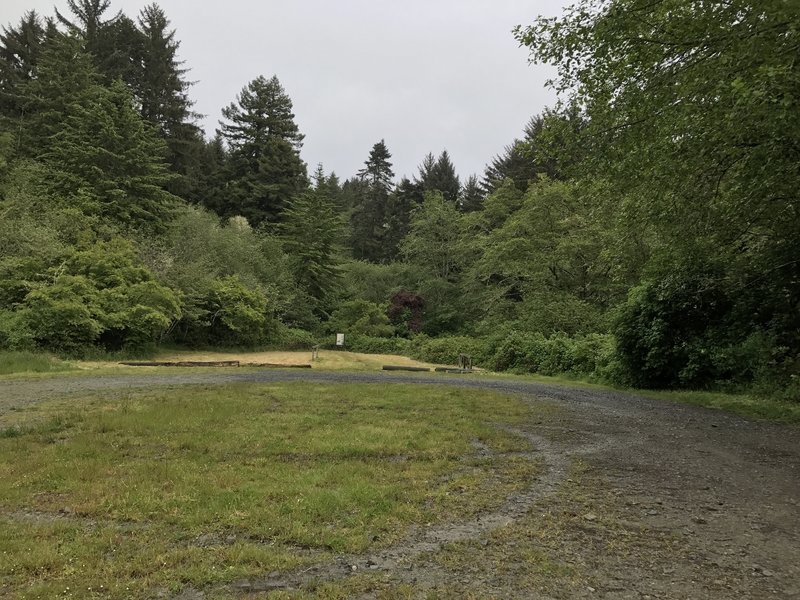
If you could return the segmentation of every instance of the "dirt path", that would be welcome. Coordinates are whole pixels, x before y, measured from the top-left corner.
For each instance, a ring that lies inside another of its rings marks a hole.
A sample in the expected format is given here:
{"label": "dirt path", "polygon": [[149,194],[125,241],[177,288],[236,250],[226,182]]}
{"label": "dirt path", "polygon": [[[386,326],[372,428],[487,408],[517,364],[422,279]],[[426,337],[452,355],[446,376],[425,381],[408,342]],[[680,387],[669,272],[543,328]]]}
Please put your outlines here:
{"label": "dirt path", "polygon": [[547,471],[522,492],[508,499],[501,509],[474,522],[457,523],[412,533],[402,545],[359,556],[344,556],[300,573],[278,574],[205,592],[184,590],[183,598],[212,598],[219,594],[246,597],[277,591],[301,590],[300,598],[321,581],[352,582],[351,595],[369,598],[401,588],[421,597],[534,598],[800,598],[800,428],[753,422],[728,414],[610,391],[589,390],[498,379],[392,375],[381,373],[303,372],[265,371],[76,377],[0,382],[0,424],[6,411],[46,399],[89,392],[138,387],[303,380],[356,383],[426,383],[481,388],[518,394],[531,403],[548,398],[562,409],[513,432],[531,440]]}

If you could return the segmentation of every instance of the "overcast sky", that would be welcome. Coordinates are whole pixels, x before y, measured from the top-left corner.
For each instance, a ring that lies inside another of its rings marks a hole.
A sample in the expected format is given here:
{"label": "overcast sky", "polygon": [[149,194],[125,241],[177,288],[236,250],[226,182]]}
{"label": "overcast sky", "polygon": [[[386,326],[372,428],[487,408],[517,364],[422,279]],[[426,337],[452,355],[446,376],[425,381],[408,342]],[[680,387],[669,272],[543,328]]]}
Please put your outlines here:
{"label": "overcast sky", "polygon": [[[345,179],[360,169],[373,144],[383,138],[391,152],[396,176],[413,175],[425,154],[447,148],[462,179],[471,173],[481,174],[486,163],[519,135],[529,118],[554,102],[554,94],[543,86],[553,71],[547,67],[528,65],[526,48],[519,48],[510,31],[517,24],[529,24],[537,14],[557,15],[567,0],[283,0],[204,2],[194,0],[162,0],[158,3],[165,11],[181,43],[180,54],[195,84],[190,92],[208,135],[213,135],[223,106],[231,103],[244,85],[259,75],[277,75],[293,101],[297,124],[306,136],[302,156],[312,171],[319,162]],[[25,11],[33,8],[45,15],[54,15],[54,7],[66,12],[66,0],[1,0],[0,24],[16,23]],[[146,0],[112,0],[112,8],[135,18]]]}

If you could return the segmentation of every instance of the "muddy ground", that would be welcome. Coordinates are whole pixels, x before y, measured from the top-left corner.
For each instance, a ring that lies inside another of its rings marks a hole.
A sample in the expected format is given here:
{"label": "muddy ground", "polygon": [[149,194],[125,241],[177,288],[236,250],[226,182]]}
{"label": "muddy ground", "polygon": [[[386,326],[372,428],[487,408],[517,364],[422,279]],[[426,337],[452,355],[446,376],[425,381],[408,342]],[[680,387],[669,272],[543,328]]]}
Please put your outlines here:
{"label": "muddy ground", "polygon": [[735,599],[800,598],[800,428],[750,421],[720,412],[639,397],[629,394],[469,376],[418,376],[360,373],[267,371],[70,377],[0,382],[0,414],[45,399],[105,390],[158,386],[304,380],[356,383],[423,383],[485,388],[520,395],[525,401],[555,406],[555,410],[535,411],[535,419],[511,432],[530,439],[535,449],[530,458],[543,464],[543,473],[499,509],[476,520],[414,530],[402,544],[357,556],[347,556],[295,573],[273,573],[213,590],[184,590],[178,598],[303,597],[316,593],[368,598],[422,597],[441,598],[636,598]]}

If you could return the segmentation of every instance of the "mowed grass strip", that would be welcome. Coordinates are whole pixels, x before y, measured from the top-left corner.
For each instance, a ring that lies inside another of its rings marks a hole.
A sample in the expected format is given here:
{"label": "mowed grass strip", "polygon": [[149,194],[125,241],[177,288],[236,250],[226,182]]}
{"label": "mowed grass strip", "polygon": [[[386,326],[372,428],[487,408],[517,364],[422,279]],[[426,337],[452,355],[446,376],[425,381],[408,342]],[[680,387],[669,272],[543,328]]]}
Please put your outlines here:
{"label": "mowed grass strip", "polygon": [[461,519],[500,504],[510,492],[526,485],[536,466],[529,461],[480,457],[473,446],[477,440],[498,453],[528,450],[527,443],[496,428],[496,423],[512,424],[524,419],[531,409],[517,399],[487,392],[414,385],[349,385],[292,383],[269,385],[245,384],[221,387],[191,387],[120,393],[38,405],[14,413],[12,421],[0,422],[0,595],[23,598],[66,596],[116,598],[148,597],[189,586],[201,587],[318,562],[335,553],[354,552],[400,540],[412,526]]}

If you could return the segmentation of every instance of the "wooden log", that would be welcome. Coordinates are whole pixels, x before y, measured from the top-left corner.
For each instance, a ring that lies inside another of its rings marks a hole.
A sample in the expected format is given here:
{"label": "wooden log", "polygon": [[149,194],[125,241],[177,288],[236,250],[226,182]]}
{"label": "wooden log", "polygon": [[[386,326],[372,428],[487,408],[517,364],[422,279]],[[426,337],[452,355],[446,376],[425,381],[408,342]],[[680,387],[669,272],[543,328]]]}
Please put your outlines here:
{"label": "wooden log", "polygon": [[401,371],[424,372],[430,372],[430,368],[426,367],[405,366],[393,365],[385,365],[381,368],[386,371]]}
{"label": "wooden log", "polygon": [[119,363],[126,366],[145,366],[168,367],[236,367],[240,366],[240,361],[126,361]]}
{"label": "wooden log", "polygon": [[450,373],[459,374],[465,374],[474,373],[473,369],[454,368],[448,367],[437,367],[433,370],[436,372]]}
{"label": "wooden log", "polygon": [[247,367],[277,368],[294,368],[311,369],[313,365],[309,364],[290,364],[268,363],[247,363],[240,366]]}

